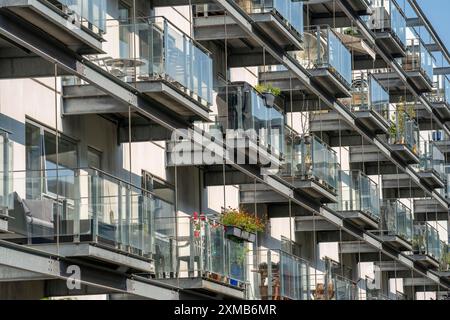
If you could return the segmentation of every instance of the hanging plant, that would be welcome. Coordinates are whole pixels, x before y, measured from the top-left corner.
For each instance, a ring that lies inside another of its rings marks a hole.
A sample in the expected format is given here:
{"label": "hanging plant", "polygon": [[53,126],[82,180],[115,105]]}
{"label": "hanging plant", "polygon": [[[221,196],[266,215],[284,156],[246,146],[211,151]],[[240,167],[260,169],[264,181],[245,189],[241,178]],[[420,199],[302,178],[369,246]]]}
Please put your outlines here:
{"label": "hanging plant", "polygon": [[227,236],[231,238],[235,238],[251,242],[254,242],[256,239],[256,232],[261,232],[265,230],[265,226],[263,222],[257,217],[243,210],[238,209],[234,209],[230,207],[223,211],[220,222],[224,225]]}

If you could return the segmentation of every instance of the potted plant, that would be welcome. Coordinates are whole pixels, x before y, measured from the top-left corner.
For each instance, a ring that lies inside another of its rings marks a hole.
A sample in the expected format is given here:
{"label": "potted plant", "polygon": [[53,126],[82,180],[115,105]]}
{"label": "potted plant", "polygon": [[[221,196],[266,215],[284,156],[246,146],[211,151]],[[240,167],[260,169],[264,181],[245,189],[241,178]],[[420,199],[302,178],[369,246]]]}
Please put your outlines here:
{"label": "potted plant", "polygon": [[264,97],[266,105],[269,107],[273,107],[275,102],[275,97],[280,96],[281,92],[280,88],[275,87],[271,84],[267,84],[259,84],[255,87],[256,91],[258,91]]}
{"label": "potted plant", "polygon": [[236,238],[251,242],[254,242],[256,239],[256,232],[264,231],[265,227],[263,222],[257,217],[243,210],[238,209],[234,209],[230,207],[223,211],[220,221],[225,227],[226,235],[231,238]]}

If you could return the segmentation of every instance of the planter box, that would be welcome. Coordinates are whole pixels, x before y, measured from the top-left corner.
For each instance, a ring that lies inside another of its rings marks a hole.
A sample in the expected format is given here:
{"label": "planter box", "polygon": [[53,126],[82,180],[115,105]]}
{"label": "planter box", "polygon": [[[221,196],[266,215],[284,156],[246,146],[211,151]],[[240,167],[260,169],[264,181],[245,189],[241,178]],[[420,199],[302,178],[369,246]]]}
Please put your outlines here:
{"label": "planter box", "polygon": [[226,226],[226,236],[230,238],[237,238],[246,241],[251,242],[255,242],[256,240],[256,234],[254,233],[248,232],[234,226]]}

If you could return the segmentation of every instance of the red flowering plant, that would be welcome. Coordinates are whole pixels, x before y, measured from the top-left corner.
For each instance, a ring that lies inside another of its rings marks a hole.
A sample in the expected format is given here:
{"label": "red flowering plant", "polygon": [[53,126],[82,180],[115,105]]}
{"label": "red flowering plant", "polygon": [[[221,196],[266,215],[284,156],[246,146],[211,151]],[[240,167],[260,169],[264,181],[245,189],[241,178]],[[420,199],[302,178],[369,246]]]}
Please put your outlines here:
{"label": "red flowering plant", "polygon": [[194,237],[198,238],[199,236],[200,238],[203,221],[206,221],[206,218],[204,214],[202,212],[199,216],[198,212],[194,212],[190,219],[193,226],[194,236]]}
{"label": "red flowering plant", "polygon": [[253,233],[265,231],[265,224],[260,218],[241,209],[234,209],[230,207],[223,211],[220,221],[224,226],[231,226],[239,228],[245,231]]}

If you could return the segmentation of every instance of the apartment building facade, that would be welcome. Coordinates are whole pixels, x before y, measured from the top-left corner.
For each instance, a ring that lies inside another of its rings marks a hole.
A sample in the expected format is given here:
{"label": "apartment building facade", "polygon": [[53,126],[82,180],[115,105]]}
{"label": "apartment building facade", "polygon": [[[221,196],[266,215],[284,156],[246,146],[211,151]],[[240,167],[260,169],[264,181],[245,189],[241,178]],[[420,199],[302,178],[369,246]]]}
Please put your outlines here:
{"label": "apartment building facade", "polygon": [[4,0],[0,0],[0,134],[3,174],[0,183],[0,299],[34,299],[68,297],[110,299],[385,300],[447,299],[450,286],[449,222],[450,84],[450,54],[416,0]]}

